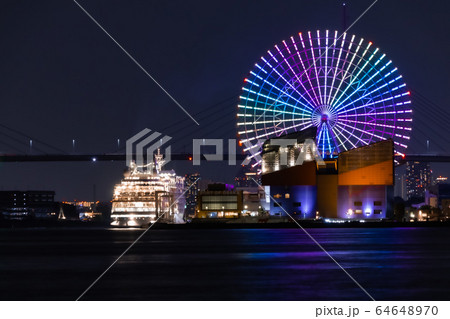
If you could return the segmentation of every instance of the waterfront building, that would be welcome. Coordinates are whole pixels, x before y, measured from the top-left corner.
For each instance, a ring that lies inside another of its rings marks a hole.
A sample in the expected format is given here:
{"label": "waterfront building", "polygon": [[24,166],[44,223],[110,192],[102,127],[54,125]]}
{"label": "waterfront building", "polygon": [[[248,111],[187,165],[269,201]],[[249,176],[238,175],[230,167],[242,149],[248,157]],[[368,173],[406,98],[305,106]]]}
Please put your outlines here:
{"label": "waterfront building", "polygon": [[238,218],[241,216],[243,208],[243,191],[233,189],[232,185],[224,184],[210,184],[206,190],[198,193],[197,209],[195,217],[198,218]]}
{"label": "waterfront building", "polygon": [[0,206],[1,214],[3,219],[12,220],[37,219],[57,219],[59,210],[57,205],[54,201],[55,191],[0,191]]}
{"label": "waterfront building", "polygon": [[195,215],[195,213],[197,202],[198,193],[200,189],[199,184],[201,177],[199,173],[192,174],[185,174],[185,189],[187,189],[185,196],[186,207],[185,210],[185,218],[193,218]]}
{"label": "waterfront building", "polygon": [[257,187],[260,182],[260,175],[257,174],[257,172],[247,168],[249,167],[247,166],[242,166],[239,171],[239,172],[235,178],[235,179],[234,183],[236,187],[241,188],[246,187],[244,188],[251,187]]}
{"label": "waterfront building", "polygon": [[433,184],[436,185],[436,184],[447,183],[448,177],[442,176],[438,176],[440,177],[436,177]]}
{"label": "waterfront building", "polygon": [[[393,210],[393,187],[394,183],[393,140],[386,140],[340,153],[335,157],[324,160],[318,155],[317,148],[314,142],[316,133],[311,130],[307,130],[268,140],[263,146],[262,157],[262,185],[270,188],[270,215],[285,216],[287,212],[296,218],[302,219],[332,218],[361,220],[372,219],[381,219],[391,217]],[[284,146],[278,139],[291,139],[290,145]]]}
{"label": "waterfront building", "polygon": [[254,217],[263,215],[264,211],[269,209],[265,205],[265,196],[264,191],[258,186],[260,183],[260,175],[253,170],[248,168],[248,166],[242,166],[239,172],[235,178],[235,182],[234,182],[236,189],[243,192],[243,208],[241,216]]}
{"label": "waterfront building", "polygon": [[236,191],[242,191],[243,209],[241,213],[241,216],[255,217],[264,215],[264,214],[269,208],[265,203],[265,193],[258,185],[253,187],[236,187]]}
{"label": "waterfront building", "polygon": [[437,198],[437,205],[440,206],[442,205],[442,201],[445,200],[449,200],[450,198],[450,184],[448,183],[440,183],[434,185],[430,187],[430,193],[435,195]]}
{"label": "waterfront building", "polygon": [[429,190],[432,184],[432,171],[428,162],[422,162],[415,161],[411,162],[406,162],[406,188],[407,198],[411,199],[419,198],[424,199],[426,190]]}

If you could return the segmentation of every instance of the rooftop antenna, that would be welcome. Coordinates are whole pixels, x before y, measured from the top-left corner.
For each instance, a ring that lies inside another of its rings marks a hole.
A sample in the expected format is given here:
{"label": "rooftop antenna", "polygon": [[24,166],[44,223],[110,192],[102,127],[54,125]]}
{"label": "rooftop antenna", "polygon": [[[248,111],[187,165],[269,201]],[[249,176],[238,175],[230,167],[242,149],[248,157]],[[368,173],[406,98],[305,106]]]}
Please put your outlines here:
{"label": "rooftop antenna", "polygon": [[346,8],[346,4],[344,1],[342,4],[342,30],[344,33],[347,28],[347,19]]}

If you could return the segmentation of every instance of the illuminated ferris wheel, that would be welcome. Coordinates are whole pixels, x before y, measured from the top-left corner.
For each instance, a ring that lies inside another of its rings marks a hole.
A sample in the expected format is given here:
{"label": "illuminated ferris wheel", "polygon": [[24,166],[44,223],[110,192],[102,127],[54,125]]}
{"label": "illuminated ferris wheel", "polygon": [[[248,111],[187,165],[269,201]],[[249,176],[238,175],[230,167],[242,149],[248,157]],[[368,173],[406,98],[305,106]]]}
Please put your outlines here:
{"label": "illuminated ferris wheel", "polygon": [[401,76],[391,60],[371,43],[345,33],[331,32],[314,32],[300,33],[277,45],[263,56],[245,81],[238,107],[238,132],[245,151],[249,151],[254,155],[260,153],[261,141],[313,127],[317,127],[316,143],[320,152],[323,157],[334,157],[340,152],[390,138],[394,141],[396,153],[401,154],[406,149],[411,129],[412,115],[409,93]]}

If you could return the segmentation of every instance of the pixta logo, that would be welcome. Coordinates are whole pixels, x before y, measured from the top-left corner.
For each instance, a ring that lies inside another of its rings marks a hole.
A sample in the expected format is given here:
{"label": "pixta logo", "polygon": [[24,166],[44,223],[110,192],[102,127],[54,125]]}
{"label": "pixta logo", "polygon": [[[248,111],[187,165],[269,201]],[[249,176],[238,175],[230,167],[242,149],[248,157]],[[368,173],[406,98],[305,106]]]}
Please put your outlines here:
{"label": "pixta logo", "polygon": [[[193,165],[197,166],[201,164],[202,147],[215,147],[215,153],[203,153],[204,158],[208,161],[224,161],[224,141],[221,139],[193,139]],[[318,150],[316,143],[313,139],[306,139],[300,146],[298,156],[295,161],[295,165],[302,165],[304,161],[310,161],[315,160],[320,165],[326,165]],[[262,162],[262,150],[265,140],[257,140],[256,144],[253,145],[247,141],[243,143],[245,152],[250,153],[241,163],[242,167],[250,164],[254,167]],[[236,165],[236,139],[228,139],[228,165]],[[273,139],[269,144],[285,148],[289,147],[293,147],[298,143],[296,139]],[[280,165],[287,165],[287,152],[280,152]]]}
{"label": "pixta logo", "polygon": [[[129,168],[134,162],[138,166],[146,165],[153,162],[153,155],[156,150],[161,149],[162,146],[172,139],[172,137],[164,135],[161,133],[146,128],[141,131],[126,141],[126,163]],[[164,165],[171,161],[171,147],[170,145],[165,148],[164,153]]]}

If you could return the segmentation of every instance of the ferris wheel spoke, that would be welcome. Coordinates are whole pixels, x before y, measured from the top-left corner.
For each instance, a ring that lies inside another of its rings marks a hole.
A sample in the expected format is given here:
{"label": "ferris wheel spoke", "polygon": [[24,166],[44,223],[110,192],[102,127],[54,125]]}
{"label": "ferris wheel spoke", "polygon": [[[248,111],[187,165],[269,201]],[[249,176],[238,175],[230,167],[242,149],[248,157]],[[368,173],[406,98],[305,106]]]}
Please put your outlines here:
{"label": "ferris wheel spoke", "polygon": [[[269,96],[252,90],[245,88],[242,89],[257,96],[258,97],[262,97],[269,100],[274,101],[271,105],[272,106],[273,106],[278,102],[284,105],[286,105],[291,107],[294,109],[300,109],[300,108],[284,101],[280,101],[279,98],[279,97],[275,99],[275,98]],[[263,111],[265,112],[268,110],[266,109]],[[241,96],[241,98],[246,98]],[[309,113],[311,113],[310,110]],[[305,111],[304,109],[303,111]]]}
{"label": "ferris wheel spoke", "polygon": [[[384,78],[382,78],[378,79],[375,83],[373,83],[366,88],[367,83],[368,83],[373,80],[373,78],[379,75],[380,75],[381,71],[387,66],[385,65],[383,68],[378,71],[374,72],[370,77],[361,84],[358,84],[358,86],[354,91],[349,94],[337,105],[335,107],[336,112],[337,112],[342,108],[344,107],[343,104],[347,101],[355,94],[364,88],[364,92],[365,91],[371,88],[371,87],[384,80]],[[363,75],[359,81],[360,82],[373,70],[374,70],[378,63],[383,59],[385,55],[382,55],[378,61],[374,64],[370,70]],[[359,97],[356,101],[362,98],[363,97]],[[389,62],[387,64],[388,65],[391,63]],[[364,95],[367,96],[367,94]]]}
{"label": "ferris wheel spoke", "polygon": [[380,108],[385,109],[389,107],[393,107],[405,105],[411,103],[411,101],[399,102],[389,105],[385,106],[383,102],[390,101],[388,100],[393,100],[396,98],[400,98],[410,94],[407,92],[408,93],[399,94],[393,97],[391,96],[387,98],[379,100],[365,104],[355,107],[354,108],[342,111],[340,114],[344,114],[349,112],[354,111],[371,106],[373,106],[380,103],[383,103],[383,105],[377,108]]}
{"label": "ferris wheel spoke", "polygon": [[289,118],[291,119],[280,119],[272,120],[258,121],[242,123],[238,123],[238,126],[249,125],[255,125],[271,123],[278,122],[295,122],[299,121],[310,122],[311,120],[307,118],[301,118],[293,119]]}
{"label": "ferris wheel spoke", "polygon": [[356,130],[364,134],[370,135],[370,136],[378,138],[379,140],[383,140],[384,138],[376,134],[372,133],[369,131],[365,131],[355,126],[353,126],[340,122],[340,124],[345,126],[347,127],[351,127]]}
{"label": "ferris wheel spoke", "polygon": [[317,88],[319,95],[320,103],[323,104],[322,96],[320,90],[319,75],[316,64],[316,60],[314,52],[314,47],[312,43],[311,33],[312,32],[308,31],[308,34],[310,46],[310,51],[312,55],[313,67],[314,67],[313,69],[315,72],[315,77],[317,84]]}
{"label": "ferris wheel spoke", "polygon": [[[317,30],[317,42],[318,56],[316,61],[316,64],[319,63],[318,69],[318,73],[316,73],[316,79],[320,79],[320,73],[323,69],[323,65],[322,61],[323,53],[322,53],[320,32],[321,31]],[[324,104],[324,102],[326,95],[325,96],[326,85],[319,85],[318,89],[320,93],[320,96],[322,100],[322,104]],[[325,89],[324,90],[324,93],[321,92],[321,88]],[[325,72],[324,80],[326,80],[326,74]]]}
{"label": "ferris wheel spoke", "polygon": [[[396,94],[394,92],[404,88],[407,86],[404,84],[402,84],[398,86],[387,90],[383,92],[379,92],[378,95],[372,96],[369,98],[372,100],[377,100],[386,96],[388,97],[386,98],[384,98],[383,101],[392,100],[402,98],[410,94],[408,93],[410,92],[405,92],[400,94],[394,95],[392,94]],[[367,105],[371,105],[369,104],[364,104]],[[348,106],[351,105],[350,103]]]}
{"label": "ferris wheel spoke", "polygon": [[[412,110],[410,109],[408,110],[391,111],[379,112],[375,111],[371,113],[362,113],[348,114],[344,115],[344,118],[351,117],[371,116],[386,115],[395,115],[393,114],[400,115],[407,115],[407,113],[412,113]],[[383,109],[385,108],[383,107],[382,107]]]}
{"label": "ferris wheel spoke", "polygon": [[[367,88],[367,90],[368,90],[375,86],[375,89],[366,93],[355,100],[351,101],[348,103],[340,107],[339,109],[344,109],[348,106],[355,103],[364,98],[366,98],[386,87],[401,79],[402,77],[401,75],[389,81],[390,82],[385,82],[386,76],[387,77],[396,71],[396,67],[395,69],[385,75],[384,77],[379,79],[374,83]],[[403,84],[402,85],[395,87],[388,91],[386,92],[390,92],[406,86],[407,85]],[[382,85],[377,85],[384,80],[385,83]],[[385,66],[389,65],[392,62],[388,62]],[[386,93],[382,93],[376,96],[377,97]]]}
{"label": "ferris wheel spoke", "polygon": [[[291,37],[291,41],[292,41],[296,51],[298,57],[302,66],[303,70],[300,76],[300,79],[303,74],[304,74],[308,80],[308,82],[313,93],[315,97],[314,101],[316,106],[319,106],[320,102],[320,101],[316,93],[312,84],[312,82],[308,72],[309,68],[308,69],[305,67],[303,59],[302,59],[296,43],[295,42],[293,37]],[[303,48],[305,53],[306,53],[306,49],[303,38],[301,33],[299,33],[299,37]],[[309,93],[309,92],[305,87],[305,91]]]}
{"label": "ferris wheel spoke", "polygon": [[[323,134],[327,136],[325,137],[326,141],[326,145],[328,146],[328,150],[330,153],[331,155],[331,143],[329,139],[328,129],[327,125],[323,125],[325,128],[325,134]],[[325,154],[325,148],[323,151],[323,154]]]}
{"label": "ferris wheel spoke", "polygon": [[324,158],[327,150],[330,154],[331,156],[332,152],[331,148],[332,142],[330,139],[329,133],[328,131],[328,127],[326,124],[322,123],[323,130],[322,145],[322,155]]}
{"label": "ferris wheel spoke", "polygon": [[[305,124],[306,123],[302,123],[288,127],[285,129],[281,129],[271,132],[259,135],[249,138],[240,140],[244,143],[249,141],[253,141],[261,138],[262,137],[267,137],[267,136],[282,132],[288,129],[295,128]],[[313,125],[312,124],[311,122],[309,125],[307,125],[301,129],[305,129]]]}
{"label": "ferris wheel spoke", "polygon": [[[334,85],[337,73],[339,73],[337,71],[339,68],[339,63],[341,59],[342,52],[345,39],[346,35],[344,32],[343,37],[341,43],[341,47],[340,47],[338,56],[336,60],[336,64],[333,68],[333,60],[335,59],[332,59],[331,64],[331,68],[333,71],[333,78],[330,87],[329,95],[327,100],[326,102],[329,106],[332,95],[332,92]],[[334,48],[333,53],[333,58],[335,55],[337,40],[337,36],[338,32],[336,31],[335,30],[333,45]]]}
{"label": "ferris wheel spoke", "polygon": [[[266,113],[268,110],[264,108],[260,107],[246,106],[242,105],[238,105],[239,108],[258,111],[262,111],[261,115]],[[298,116],[300,114],[294,112],[278,110],[272,109],[271,112],[275,112],[285,114]],[[238,116],[249,117],[247,116],[252,116],[254,115],[246,114],[246,115],[238,113]],[[243,98],[242,96],[241,98]],[[259,115],[258,113],[257,115]]]}
{"label": "ferris wheel spoke", "polygon": [[399,127],[391,125],[386,124],[382,124],[374,122],[365,122],[353,120],[343,119],[339,120],[348,123],[362,124],[363,125],[376,126],[386,128],[395,129],[400,128],[398,129],[403,129],[403,127]]}
{"label": "ferris wheel spoke", "polygon": [[352,147],[356,148],[357,147],[350,139],[351,136],[355,137],[355,139],[366,145],[368,145],[368,143],[361,139],[357,136],[350,132],[346,129],[340,125],[338,124],[336,124],[336,128],[337,127],[343,131],[344,131],[349,134],[347,138],[346,139],[352,146]]}
{"label": "ferris wheel spoke", "polygon": [[321,143],[320,144],[322,134],[323,132],[323,126],[321,125],[319,125],[318,129],[318,133],[316,138],[317,140],[318,148],[319,146]]}
{"label": "ferris wheel spoke", "polygon": [[[313,107],[317,105],[307,89],[306,88],[297,73],[302,73],[302,72],[297,66],[297,68],[299,72],[295,72],[293,68],[289,62],[287,58],[285,58],[285,60],[293,75],[294,75],[298,82],[302,87],[304,91],[308,95],[310,104],[313,104]],[[291,56],[291,57],[295,64],[295,61],[294,56],[286,42],[284,40],[282,41],[286,49]],[[298,55],[298,51],[295,44],[293,37],[291,37],[291,40],[294,44]],[[283,57],[284,59],[284,56],[277,46],[276,47],[280,53]]]}
{"label": "ferris wheel spoke", "polygon": [[327,123],[327,127],[329,136],[330,144],[331,146],[332,144],[333,148],[330,148],[330,154],[332,154],[335,152],[339,153],[340,151],[340,141],[339,139],[339,144],[337,140],[336,139],[336,134],[334,131],[332,126]]}
{"label": "ferris wheel spoke", "polygon": [[[339,138],[339,134],[337,133],[336,132],[333,126],[331,129],[331,130],[335,137],[338,139],[339,143],[338,145],[339,145],[343,147],[346,152],[348,150],[347,147],[346,147],[344,142],[341,142],[343,141]],[[339,146],[338,147],[338,152],[339,150]]]}
{"label": "ferris wheel spoke", "polygon": [[[376,54],[378,52],[378,48],[375,49],[375,50],[365,62],[363,66],[359,68],[359,69],[356,75],[351,74],[351,78],[350,82],[344,89],[336,100],[338,104],[333,104],[332,107],[334,109],[339,106],[342,102],[341,99],[344,95],[352,86],[355,82],[356,81],[360,81],[359,75],[364,71],[367,66]],[[358,63],[355,67],[354,71],[355,71],[359,64],[364,58],[372,43],[370,41],[364,52],[361,58]],[[354,88],[354,93],[357,89],[358,88]]]}
{"label": "ferris wheel spoke", "polygon": [[329,49],[328,45],[329,41],[328,42],[329,36],[329,32],[330,31],[326,30],[326,34],[325,49],[325,62],[324,60],[325,66],[325,74],[324,78],[325,82],[324,89],[324,100],[326,104],[327,96],[327,87],[328,69],[328,53]]}
{"label": "ferris wheel spoke", "polygon": [[296,128],[303,129],[305,129],[300,126],[303,126],[308,127],[312,125],[311,121],[306,121],[303,123],[298,123],[290,126],[283,129],[280,129],[279,126],[275,125],[257,129],[256,131],[269,130],[274,130],[274,133],[280,133],[284,131],[285,130]]}
{"label": "ferris wheel spoke", "polygon": [[[284,95],[286,95],[306,108],[311,111],[313,111],[313,107],[309,105],[305,104],[299,100],[295,98],[291,95],[286,92],[288,91],[279,88],[275,85],[268,81],[264,79],[263,82],[269,85],[279,91],[280,93],[277,100],[280,101],[279,98],[283,96]],[[296,106],[295,108],[297,109],[301,109],[300,107]],[[305,98],[302,96],[301,96],[301,97]],[[307,101],[306,98],[305,101]],[[289,106],[291,106],[290,104]]]}
{"label": "ferris wheel spoke", "polygon": [[[291,71],[295,78],[297,79],[298,83],[300,83],[309,96],[311,98],[309,94],[306,90],[301,81],[298,77],[296,73],[293,69],[289,62],[289,61],[284,55],[277,45],[275,45],[275,47],[281,56],[288,67]],[[284,44],[289,53],[291,53],[290,52],[284,40],[283,42]],[[312,111],[313,111],[313,107],[311,106],[306,106]],[[302,94],[301,96],[302,98],[308,102],[308,101]]]}
{"label": "ferris wheel spoke", "polygon": [[[262,60],[286,83],[286,85],[290,86],[292,90],[294,90],[299,96],[303,97],[300,93],[288,80],[283,77],[283,75],[267,61],[266,61],[263,56]],[[304,106],[312,111],[312,109],[311,107],[306,105],[299,101],[296,101],[302,104]],[[286,90],[281,90],[278,88],[276,88],[288,95],[295,100],[291,95],[287,94]]]}
{"label": "ferris wheel spoke", "polygon": [[[337,123],[334,128],[333,126],[333,130],[335,134],[341,142],[341,144],[345,150],[348,150],[346,145],[347,143],[353,145],[351,146],[355,145],[350,141],[350,137],[353,135],[347,134],[349,135],[344,135],[344,132],[346,132],[346,130],[338,125]],[[339,139],[339,135],[340,135],[343,137],[344,141],[343,141]],[[339,129],[338,133],[337,131],[336,133],[336,129]]]}
{"label": "ferris wheel spoke", "polygon": [[[356,68],[359,64],[362,58],[361,56],[360,59],[356,65],[353,62],[357,56],[363,42],[362,38],[359,43],[356,45],[356,49],[354,53],[352,54],[350,62],[347,65],[344,72],[341,76],[341,78],[333,96],[333,98],[330,103],[330,105],[333,105],[336,99],[337,93],[341,91],[341,87],[347,78],[348,73],[349,74],[351,67]],[[346,60],[347,62],[347,57],[351,54],[351,50],[353,45],[353,43],[355,36],[353,35],[350,41],[345,60],[343,66],[344,67]]]}

